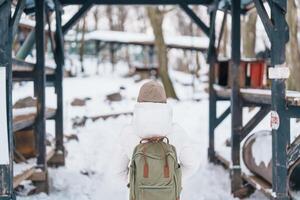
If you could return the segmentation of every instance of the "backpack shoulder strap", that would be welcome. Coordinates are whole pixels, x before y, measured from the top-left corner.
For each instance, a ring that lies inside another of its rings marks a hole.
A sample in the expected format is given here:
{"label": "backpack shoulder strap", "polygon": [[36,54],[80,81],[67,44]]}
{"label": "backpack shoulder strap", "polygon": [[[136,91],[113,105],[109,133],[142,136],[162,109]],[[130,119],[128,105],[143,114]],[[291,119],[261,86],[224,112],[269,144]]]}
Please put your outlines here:
{"label": "backpack shoulder strap", "polygon": [[169,139],[165,136],[161,136],[163,137],[155,137],[145,138],[141,139],[140,144],[143,143],[148,143],[150,142],[155,143],[160,142],[166,140],[166,143],[169,144]]}

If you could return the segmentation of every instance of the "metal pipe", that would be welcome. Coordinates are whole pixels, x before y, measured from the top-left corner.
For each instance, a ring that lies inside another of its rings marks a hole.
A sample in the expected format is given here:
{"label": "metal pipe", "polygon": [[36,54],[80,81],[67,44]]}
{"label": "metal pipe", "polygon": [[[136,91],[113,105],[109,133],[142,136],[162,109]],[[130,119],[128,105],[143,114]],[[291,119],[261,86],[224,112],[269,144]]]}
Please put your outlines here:
{"label": "metal pipe", "polygon": [[16,58],[19,59],[24,60],[28,55],[32,49],[35,43],[35,29],[32,29],[32,30],[27,37],[23,44],[18,51],[16,55]]}

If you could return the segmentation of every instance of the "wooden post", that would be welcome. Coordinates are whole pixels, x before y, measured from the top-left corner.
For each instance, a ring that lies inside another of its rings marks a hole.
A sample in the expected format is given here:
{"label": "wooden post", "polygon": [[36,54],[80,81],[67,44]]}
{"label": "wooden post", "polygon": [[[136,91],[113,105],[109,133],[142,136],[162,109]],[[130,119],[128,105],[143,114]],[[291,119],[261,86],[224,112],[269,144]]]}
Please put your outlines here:
{"label": "wooden post", "polygon": [[[272,79],[272,112],[279,117],[279,122],[278,127],[272,127],[272,154],[273,162],[272,164],[273,168],[273,173],[272,184],[273,191],[276,195],[276,199],[281,200],[285,200],[289,199],[288,194],[287,177],[288,173],[287,168],[287,147],[290,143],[290,123],[289,119],[287,115],[286,104],[285,95],[286,97],[286,90],[285,79]],[[285,45],[287,41],[288,29],[287,24],[285,19],[285,15],[287,6],[287,1],[283,0],[279,1],[277,0],[271,3],[271,16],[274,27],[273,31],[271,33],[271,55],[272,67],[286,67],[281,65],[285,63]]]}
{"label": "wooden post", "polygon": [[63,141],[63,135],[64,131],[63,122],[63,87],[64,65],[64,41],[62,29],[62,21],[61,17],[62,13],[62,8],[58,0],[55,0],[56,22],[55,42],[55,44],[56,42],[54,55],[56,64],[56,71],[55,88],[57,100],[57,107],[55,119],[55,133],[56,139],[55,154],[52,160],[50,160],[50,164],[59,165],[64,165],[65,163],[65,151]]}
{"label": "wooden post", "polygon": [[5,0],[0,7],[0,33],[1,37],[0,44],[0,79],[1,83],[0,88],[0,94],[2,102],[0,104],[0,109],[4,109],[3,116],[0,117],[0,124],[1,128],[0,133],[0,142],[1,148],[0,157],[0,199],[9,200],[16,199],[13,190],[13,145],[12,122],[12,70],[11,66],[12,62],[11,56],[12,48],[12,27],[10,23],[11,9],[11,0]]}
{"label": "wooden post", "polygon": [[[46,78],[45,71],[45,33],[44,29],[45,25],[45,0],[35,0],[35,6],[36,24],[35,33],[36,39],[35,37],[36,43],[36,54],[35,77],[34,83],[35,89],[35,95],[37,99],[37,115],[35,125],[35,133],[37,137],[38,156],[37,157],[37,167],[42,170],[46,177],[47,177],[47,173],[46,150],[46,119],[45,96]],[[48,192],[48,182],[47,178],[46,180],[40,181],[35,182],[37,188],[37,192]]]}
{"label": "wooden post", "polygon": [[231,190],[236,197],[238,191],[242,185],[241,171],[240,162],[240,139],[243,122],[242,104],[242,100],[240,92],[239,70],[241,53],[240,51],[241,43],[241,32],[240,28],[241,22],[240,18],[241,10],[241,0],[233,0],[231,9],[232,13],[232,31],[231,38],[232,36],[231,43],[232,43],[231,62],[232,66],[231,71],[231,83],[232,87],[231,98],[231,111],[232,117],[231,121],[232,125],[231,142],[232,142],[231,157],[232,161],[231,174]]}
{"label": "wooden post", "polygon": [[214,140],[215,129],[217,125],[217,115],[216,111],[217,107],[217,99],[216,94],[214,90],[213,85],[215,81],[215,66],[217,59],[217,57],[215,45],[215,30],[216,10],[218,9],[214,8],[216,9],[210,13],[210,29],[209,38],[210,40],[208,56],[208,61],[210,66],[209,71],[209,140],[208,157],[211,162],[215,162],[215,138]]}

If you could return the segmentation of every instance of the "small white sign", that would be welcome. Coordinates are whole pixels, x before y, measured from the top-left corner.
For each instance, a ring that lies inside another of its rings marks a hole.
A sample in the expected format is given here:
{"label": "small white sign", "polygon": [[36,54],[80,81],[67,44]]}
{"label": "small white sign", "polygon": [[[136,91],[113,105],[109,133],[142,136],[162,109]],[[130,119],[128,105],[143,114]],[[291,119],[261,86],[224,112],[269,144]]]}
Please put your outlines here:
{"label": "small white sign", "polygon": [[9,163],[9,155],[8,128],[7,123],[8,123],[7,119],[6,92],[6,68],[4,67],[0,67],[0,165],[8,165]]}
{"label": "small white sign", "polygon": [[285,79],[289,78],[290,74],[290,72],[289,68],[285,66],[285,64],[281,65],[277,65],[274,67],[270,67],[268,71],[269,77],[269,79]]}
{"label": "small white sign", "polygon": [[280,118],[277,112],[276,111],[272,111],[270,112],[271,116],[270,125],[273,130],[278,130],[278,129],[280,125]]}

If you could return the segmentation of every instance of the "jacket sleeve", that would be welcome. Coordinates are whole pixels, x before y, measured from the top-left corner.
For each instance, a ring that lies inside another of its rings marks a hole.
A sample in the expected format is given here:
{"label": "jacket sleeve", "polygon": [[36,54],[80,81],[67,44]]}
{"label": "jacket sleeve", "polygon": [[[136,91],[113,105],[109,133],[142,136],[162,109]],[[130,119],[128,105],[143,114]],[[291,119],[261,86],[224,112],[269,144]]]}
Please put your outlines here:
{"label": "jacket sleeve", "polygon": [[178,125],[174,125],[175,130],[175,134],[174,136],[178,142],[178,147],[180,147],[178,152],[178,156],[179,162],[181,166],[182,172],[182,177],[183,181],[184,181],[196,173],[200,164],[200,158],[198,154],[197,155],[197,150],[195,146],[189,136],[185,131],[185,130]]}
{"label": "jacket sleeve", "polygon": [[111,159],[112,163],[110,168],[109,170],[114,180],[115,181],[123,184],[127,184],[128,183],[128,179],[129,167],[130,159],[128,156],[128,145],[126,140],[128,137],[128,128],[124,127],[119,136],[117,144],[115,147],[115,151]]}
{"label": "jacket sleeve", "polygon": [[112,172],[114,179],[119,182],[123,182],[126,184],[128,183],[128,179],[129,167],[128,167],[130,160],[121,146],[118,146],[113,159]]}
{"label": "jacket sleeve", "polygon": [[179,158],[182,171],[182,175],[183,181],[184,181],[193,175],[198,169],[200,163],[195,151],[193,147],[185,145],[181,150],[180,155],[179,153]]}

